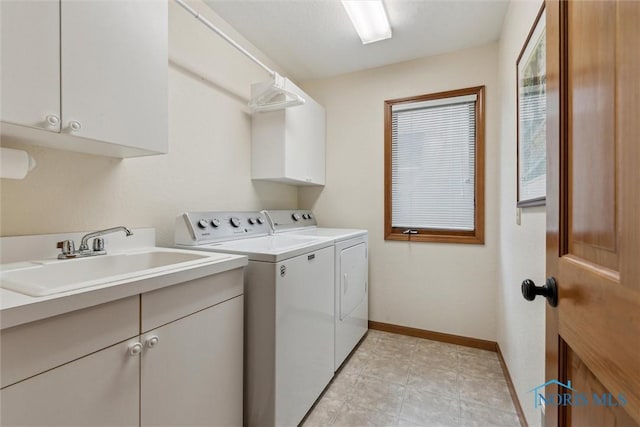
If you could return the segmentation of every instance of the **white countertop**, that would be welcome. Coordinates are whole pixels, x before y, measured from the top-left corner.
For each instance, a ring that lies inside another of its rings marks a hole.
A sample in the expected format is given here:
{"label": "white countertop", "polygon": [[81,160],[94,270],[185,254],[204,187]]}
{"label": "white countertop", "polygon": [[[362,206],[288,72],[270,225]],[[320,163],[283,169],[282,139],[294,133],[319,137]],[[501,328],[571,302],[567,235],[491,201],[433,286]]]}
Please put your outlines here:
{"label": "white countertop", "polygon": [[[187,263],[183,266],[132,278],[40,297],[34,297],[0,288],[0,329],[7,328],[142,293],[234,269],[247,266],[247,257],[238,255],[211,253],[209,259],[195,263]],[[67,239],[73,239],[78,243],[79,239],[84,233],[68,233],[52,235],[11,237],[0,238],[0,245],[2,252],[0,270],[7,264],[36,259],[40,261],[45,260],[56,262],[57,250],[54,242]],[[157,250],[177,251],[174,249],[155,248],[155,231],[151,229],[135,229],[133,237],[127,238],[122,235],[109,235],[105,245],[108,252],[114,254],[146,248]],[[74,262],[62,260],[58,262]],[[197,252],[199,256],[205,253]]]}

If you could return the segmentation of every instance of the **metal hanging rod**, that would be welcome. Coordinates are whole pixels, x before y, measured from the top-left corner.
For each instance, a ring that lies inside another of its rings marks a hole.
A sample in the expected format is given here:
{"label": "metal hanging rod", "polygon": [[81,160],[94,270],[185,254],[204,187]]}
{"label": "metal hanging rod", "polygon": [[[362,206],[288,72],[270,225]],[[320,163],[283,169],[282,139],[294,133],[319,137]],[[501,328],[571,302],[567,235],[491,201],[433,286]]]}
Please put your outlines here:
{"label": "metal hanging rod", "polygon": [[176,0],[174,1],[186,10],[207,27],[213,31],[238,50],[262,68],[272,76],[278,74],[241,46],[222,31],[198,12],[187,4],[184,0]]}

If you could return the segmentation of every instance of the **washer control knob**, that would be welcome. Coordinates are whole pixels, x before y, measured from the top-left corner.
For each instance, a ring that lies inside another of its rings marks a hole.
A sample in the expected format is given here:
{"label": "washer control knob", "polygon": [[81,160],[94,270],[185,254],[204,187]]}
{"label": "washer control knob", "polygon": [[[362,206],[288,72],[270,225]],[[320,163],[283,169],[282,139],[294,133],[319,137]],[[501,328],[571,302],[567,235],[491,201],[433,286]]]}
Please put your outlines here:
{"label": "washer control knob", "polygon": [[202,219],[198,221],[198,227],[202,229],[204,229],[206,228],[208,223],[207,220],[203,219]]}
{"label": "washer control knob", "polygon": [[307,219],[313,219],[312,214],[310,213],[307,214]]}
{"label": "washer control knob", "polygon": [[262,217],[257,217],[259,218],[256,218],[257,223],[261,225],[265,222],[264,221]]}
{"label": "washer control knob", "polygon": [[230,219],[230,223],[234,228],[238,228],[240,225],[240,219],[236,217],[231,217]]}
{"label": "washer control knob", "polygon": [[302,215],[303,219],[308,220],[306,219],[310,219],[308,215],[308,213],[307,215],[306,213]]}
{"label": "washer control knob", "polygon": [[256,222],[257,221],[253,218],[248,218],[248,222],[250,225],[254,225]]}
{"label": "washer control knob", "polygon": [[217,228],[220,224],[220,223],[219,219],[212,219],[210,222],[212,226]]}
{"label": "washer control knob", "polygon": [[301,217],[300,216],[298,213],[293,213],[291,216],[294,221],[299,221]]}

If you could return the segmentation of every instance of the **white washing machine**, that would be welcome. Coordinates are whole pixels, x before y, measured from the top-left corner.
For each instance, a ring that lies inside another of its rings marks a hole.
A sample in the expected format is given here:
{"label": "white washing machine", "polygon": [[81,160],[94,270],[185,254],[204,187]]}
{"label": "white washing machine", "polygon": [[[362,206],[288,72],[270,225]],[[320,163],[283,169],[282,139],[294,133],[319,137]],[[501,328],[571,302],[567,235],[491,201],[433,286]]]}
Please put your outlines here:
{"label": "white washing machine", "polygon": [[297,426],[334,375],[334,244],[332,239],[312,236],[272,235],[264,214],[257,212],[188,212],[176,219],[175,242],[177,247],[208,251],[247,255],[250,259],[245,271],[245,335],[244,424],[248,426]]}
{"label": "white washing machine", "polygon": [[328,237],[333,240],[335,248],[335,344],[334,367],[336,371],[368,330],[368,230],[356,229],[326,228],[318,227],[315,216],[311,211],[301,210],[271,210],[264,211],[275,235],[322,237]]}

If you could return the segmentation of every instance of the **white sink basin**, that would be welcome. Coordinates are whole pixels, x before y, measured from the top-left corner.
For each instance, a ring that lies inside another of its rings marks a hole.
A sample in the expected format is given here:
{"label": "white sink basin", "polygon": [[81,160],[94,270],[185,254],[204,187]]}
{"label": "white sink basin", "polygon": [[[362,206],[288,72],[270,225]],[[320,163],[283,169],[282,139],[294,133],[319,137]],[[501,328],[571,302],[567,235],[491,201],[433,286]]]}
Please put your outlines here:
{"label": "white sink basin", "polygon": [[219,254],[197,253],[185,251],[160,248],[150,248],[142,251],[114,254],[74,259],[61,260],[32,261],[11,265],[5,265],[0,273],[0,287],[31,296],[44,296],[99,285],[120,281],[124,281],[145,275],[154,274],[185,268],[195,265],[229,258],[228,254]]}

